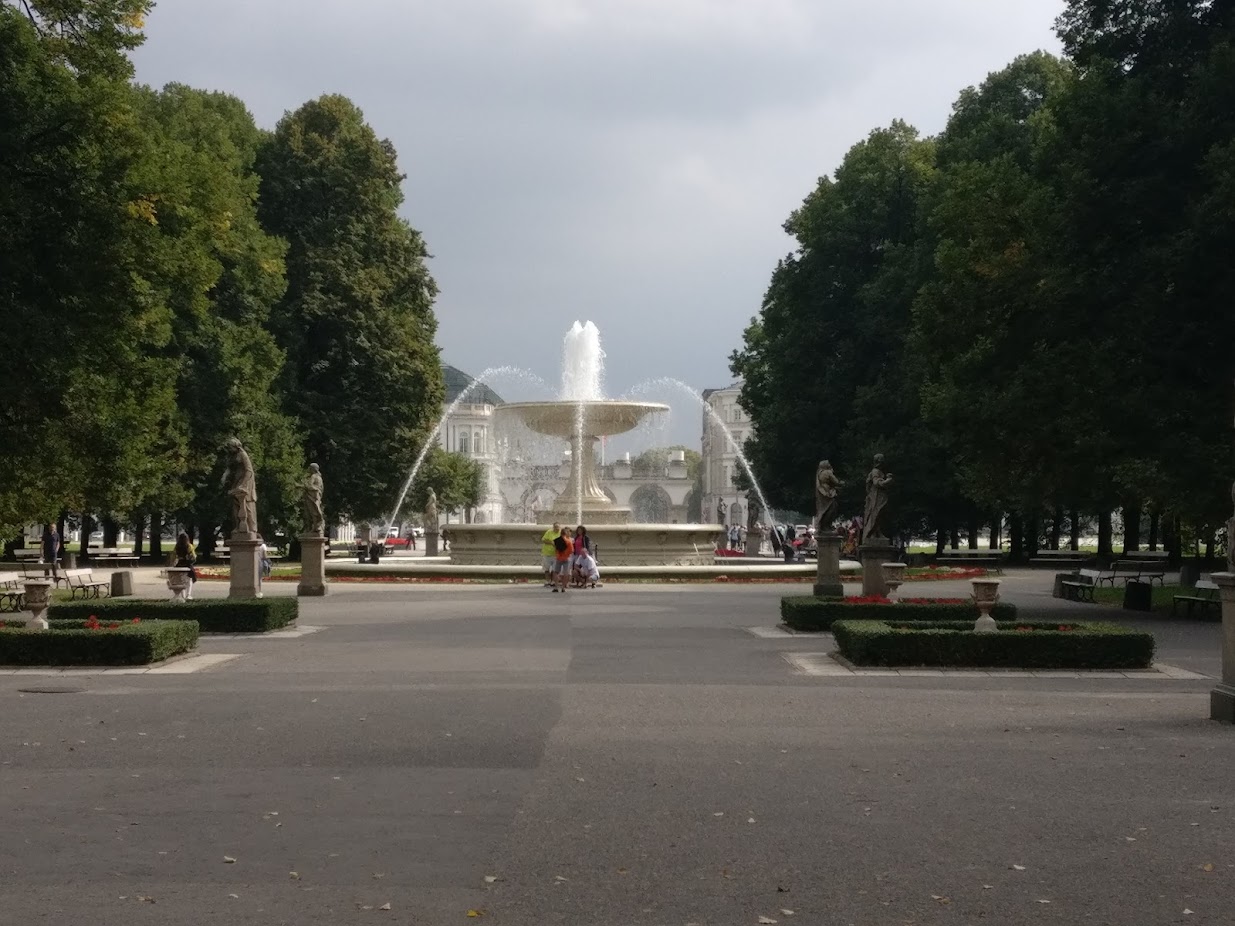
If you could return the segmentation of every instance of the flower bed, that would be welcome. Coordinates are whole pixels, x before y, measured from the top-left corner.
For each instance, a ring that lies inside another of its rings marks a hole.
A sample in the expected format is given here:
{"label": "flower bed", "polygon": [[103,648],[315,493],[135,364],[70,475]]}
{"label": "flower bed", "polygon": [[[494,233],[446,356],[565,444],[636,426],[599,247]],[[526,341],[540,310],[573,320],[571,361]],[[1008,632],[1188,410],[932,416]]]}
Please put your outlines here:
{"label": "flower bed", "polygon": [[907,622],[900,620],[840,620],[832,627],[841,655],[858,666],[924,666],[991,667],[1034,669],[1131,669],[1150,667],[1155,647],[1153,635],[1108,623],[1002,622],[997,633],[974,633],[972,621],[960,622],[943,621]]}
{"label": "flower bed", "polygon": [[214,599],[185,601],[120,598],[86,602],[58,602],[50,607],[48,614],[53,619],[84,619],[93,613],[102,622],[130,620],[135,617],[158,621],[195,620],[203,633],[256,633],[277,630],[295,621],[298,615],[298,600],[292,596],[260,599]]}
{"label": "flower bed", "polygon": [[[979,615],[978,608],[966,599],[951,599],[910,598],[894,603],[885,598],[875,597],[823,598],[812,596],[789,596],[781,598],[781,616],[784,623],[792,629],[801,632],[821,632],[830,630],[838,620],[872,620],[895,619],[901,621],[921,621],[976,620]],[[998,620],[1014,620],[1017,612],[1013,604],[997,604],[991,614]]]}
{"label": "flower bed", "polygon": [[164,660],[195,648],[200,630],[193,620],[112,620],[92,615],[83,620],[55,620],[49,630],[27,629],[13,621],[0,623],[0,664],[26,666],[108,666],[143,665]]}

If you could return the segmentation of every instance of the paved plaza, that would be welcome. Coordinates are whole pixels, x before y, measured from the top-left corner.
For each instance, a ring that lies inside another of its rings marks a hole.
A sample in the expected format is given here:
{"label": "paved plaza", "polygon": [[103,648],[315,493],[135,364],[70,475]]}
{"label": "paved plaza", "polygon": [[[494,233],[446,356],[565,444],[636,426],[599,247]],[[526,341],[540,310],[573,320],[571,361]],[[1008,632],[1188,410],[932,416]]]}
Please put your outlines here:
{"label": "paved plaza", "polygon": [[[830,649],[830,636],[776,634],[779,596],[806,592],[803,585],[624,585],[554,596],[533,585],[334,584],[327,599],[303,599],[299,631],[260,638],[204,637],[193,672],[0,674],[0,923],[123,926],[152,924],[531,924],[697,926],[779,924],[1230,924],[1235,904],[1235,730],[1208,722],[1208,692],[1220,670],[1218,624],[1144,617],[1052,599],[1046,573],[1009,574],[1003,592],[1027,617],[1114,618],[1155,631],[1159,663],[1177,672],[1073,677],[815,674],[802,668]],[[931,583],[912,594],[964,595],[959,583]],[[199,596],[223,595],[225,584],[202,582]],[[293,594],[294,584],[271,584],[269,594]]]}

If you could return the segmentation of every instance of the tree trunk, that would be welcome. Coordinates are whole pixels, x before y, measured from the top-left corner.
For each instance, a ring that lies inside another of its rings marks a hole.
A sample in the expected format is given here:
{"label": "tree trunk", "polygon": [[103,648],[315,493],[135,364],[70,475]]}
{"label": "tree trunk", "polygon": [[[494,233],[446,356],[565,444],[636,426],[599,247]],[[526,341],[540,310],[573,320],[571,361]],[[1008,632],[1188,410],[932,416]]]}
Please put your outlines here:
{"label": "tree trunk", "polygon": [[949,534],[950,546],[953,551],[959,549],[959,534],[957,525],[954,522],[949,529]]}
{"label": "tree trunk", "polygon": [[1063,506],[1057,504],[1054,509],[1050,536],[1049,541],[1049,549],[1054,550],[1059,550],[1062,533],[1064,514]]}
{"label": "tree trunk", "polygon": [[62,548],[61,561],[64,562],[64,557],[67,553],[68,541],[66,536],[67,520],[67,512],[62,510],[57,521],[57,531],[61,539]]}
{"label": "tree trunk", "polygon": [[134,555],[140,558],[143,554],[144,546],[144,539],[146,520],[146,514],[139,513],[133,517],[134,543],[133,549]]}
{"label": "tree trunk", "polygon": [[1149,551],[1153,552],[1158,550],[1160,525],[1160,512],[1156,509],[1151,511],[1149,525],[1148,547]]}
{"label": "tree trunk", "polygon": [[1140,530],[1141,510],[1140,503],[1124,506],[1124,554],[1139,551],[1140,547]]}
{"label": "tree trunk", "polygon": [[1074,507],[1069,511],[1070,526],[1069,549],[1074,552],[1079,551],[1080,537],[1080,513],[1078,509]]}
{"label": "tree trunk", "polygon": [[93,516],[83,513],[81,520],[81,551],[78,558],[79,562],[86,563],[90,562],[90,535],[94,532],[95,522]]}
{"label": "tree trunk", "polygon": [[1098,519],[1098,556],[1110,556],[1113,551],[1113,539],[1112,516],[1110,509],[1104,509],[1099,512]]}
{"label": "tree trunk", "polygon": [[102,546],[109,549],[117,547],[119,534],[119,525],[114,518],[106,517],[101,522],[104,536],[103,537]]}
{"label": "tree trunk", "polygon": [[1023,525],[1024,536],[1023,549],[1026,556],[1031,557],[1035,556],[1039,549],[1041,520],[1040,511],[1035,508],[1024,518]]}
{"label": "tree trunk", "polygon": [[1010,543],[1009,558],[1015,561],[1022,560],[1024,553],[1024,520],[1019,512],[1012,512],[1009,516],[1009,539]]}
{"label": "tree trunk", "polygon": [[943,555],[946,548],[946,531],[941,527],[936,530],[936,549],[935,553],[936,557]]}
{"label": "tree trunk", "polygon": [[1215,555],[1215,535],[1212,533],[1208,533],[1205,543],[1205,558],[1207,562],[1212,561]]}
{"label": "tree trunk", "polygon": [[979,543],[980,521],[975,516],[971,516],[968,521],[967,526],[967,545],[970,550],[974,550],[978,549]]}
{"label": "tree trunk", "polygon": [[196,546],[197,554],[199,558],[209,558],[213,556],[215,547],[213,525],[203,524],[197,525],[197,537]]}
{"label": "tree trunk", "polygon": [[150,554],[154,565],[162,565],[163,558],[162,543],[163,519],[162,513],[157,511],[151,513],[150,522]]}
{"label": "tree trunk", "polygon": [[997,551],[1001,549],[1002,529],[1002,521],[1003,517],[1002,512],[997,512],[992,515],[990,523],[989,549]]}

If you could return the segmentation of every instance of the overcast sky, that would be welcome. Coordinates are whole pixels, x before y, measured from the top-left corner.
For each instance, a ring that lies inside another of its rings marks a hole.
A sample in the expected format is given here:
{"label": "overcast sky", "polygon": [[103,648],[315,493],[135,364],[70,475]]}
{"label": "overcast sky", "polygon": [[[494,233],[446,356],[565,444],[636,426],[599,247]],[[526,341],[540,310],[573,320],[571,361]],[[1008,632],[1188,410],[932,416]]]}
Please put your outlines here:
{"label": "overcast sky", "polygon": [[[759,304],[776,261],[792,248],[780,225],[822,176],[833,171],[850,145],[899,116],[929,135],[942,129],[957,93],[1024,52],[1059,48],[1050,28],[1063,0],[350,0],[159,0],[136,58],[138,79],[157,86],[173,81],[239,95],[266,128],[306,100],[328,92],[345,93],[359,105],[379,135],[393,140],[407,176],[405,215],[426,237],[441,294],[436,306],[443,360],[474,374],[503,363],[523,366],[558,385],[561,336],[575,318],[597,322],[607,354],[607,393],[616,397],[648,377],[675,376],[700,389],[729,383],[728,357]],[[698,412],[674,411],[674,438],[698,440]],[[547,397],[507,378],[492,385],[508,399]]]}

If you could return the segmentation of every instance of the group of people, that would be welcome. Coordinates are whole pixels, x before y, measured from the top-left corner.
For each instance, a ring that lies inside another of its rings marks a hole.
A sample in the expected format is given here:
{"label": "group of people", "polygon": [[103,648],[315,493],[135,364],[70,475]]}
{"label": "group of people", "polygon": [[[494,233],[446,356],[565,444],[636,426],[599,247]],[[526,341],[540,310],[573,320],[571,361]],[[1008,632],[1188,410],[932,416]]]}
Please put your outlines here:
{"label": "group of people", "polygon": [[595,587],[600,577],[596,559],[596,551],[585,526],[579,525],[573,530],[556,522],[543,534],[541,551],[546,588],[550,588],[555,593],[565,593],[569,587],[582,588]]}

